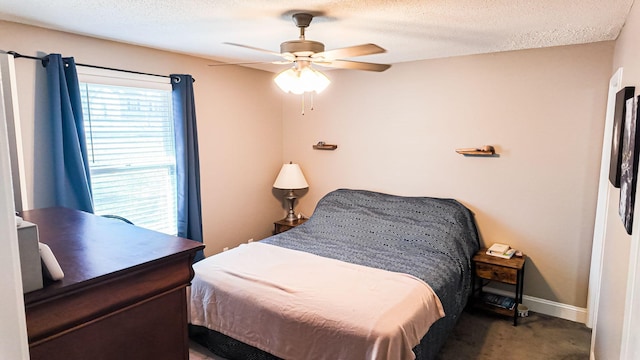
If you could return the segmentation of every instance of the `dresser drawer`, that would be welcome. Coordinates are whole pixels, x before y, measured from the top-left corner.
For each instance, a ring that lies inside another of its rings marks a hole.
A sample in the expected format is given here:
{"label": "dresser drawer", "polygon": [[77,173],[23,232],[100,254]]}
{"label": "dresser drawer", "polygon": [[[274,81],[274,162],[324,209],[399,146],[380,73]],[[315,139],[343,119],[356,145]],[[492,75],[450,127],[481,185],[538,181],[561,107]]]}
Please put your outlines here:
{"label": "dresser drawer", "polygon": [[476,275],[479,277],[484,279],[495,280],[506,283],[513,284],[517,284],[517,269],[511,268],[495,265],[483,263],[476,263]]}

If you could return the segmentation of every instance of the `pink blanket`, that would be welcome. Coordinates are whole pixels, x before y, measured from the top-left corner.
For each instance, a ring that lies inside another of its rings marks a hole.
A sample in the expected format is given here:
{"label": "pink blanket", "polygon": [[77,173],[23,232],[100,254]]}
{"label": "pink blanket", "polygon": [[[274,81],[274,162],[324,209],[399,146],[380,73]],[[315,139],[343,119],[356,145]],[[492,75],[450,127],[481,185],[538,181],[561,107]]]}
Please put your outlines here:
{"label": "pink blanket", "polygon": [[195,274],[190,291],[190,320],[192,324],[204,326],[285,359],[415,359],[412,350],[436,320],[445,315],[440,301],[429,285],[410,275],[366,267],[261,243],[251,243],[208,258],[194,265]]}

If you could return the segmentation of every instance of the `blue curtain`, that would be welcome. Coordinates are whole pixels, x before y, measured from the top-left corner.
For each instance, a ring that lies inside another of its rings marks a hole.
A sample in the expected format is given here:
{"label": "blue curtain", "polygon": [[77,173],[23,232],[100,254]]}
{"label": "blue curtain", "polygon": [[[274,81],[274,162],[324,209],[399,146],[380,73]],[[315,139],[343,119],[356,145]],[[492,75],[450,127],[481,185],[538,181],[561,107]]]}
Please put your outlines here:
{"label": "blue curtain", "polygon": [[[203,242],[202,227],[199,158],[193,83],[193,78],[189,75],[181,75],[171,74],[176,156],[176,161],[178,212],[178,236],[201,242]],[[203,251],[196,253],[195,262],[204,258]]]}
{"label": "blue curtain", "polygon": [[71,208],[93,213],[92,193],[82,112],[82,106],[75,63],[73,58],[64,58],[59,54],[51,54],[43,58],[42,62],[46,69],[49,106],[49,112],[52,134],[52,152],[54,173],[53,178],[55,189],[55,205]]}

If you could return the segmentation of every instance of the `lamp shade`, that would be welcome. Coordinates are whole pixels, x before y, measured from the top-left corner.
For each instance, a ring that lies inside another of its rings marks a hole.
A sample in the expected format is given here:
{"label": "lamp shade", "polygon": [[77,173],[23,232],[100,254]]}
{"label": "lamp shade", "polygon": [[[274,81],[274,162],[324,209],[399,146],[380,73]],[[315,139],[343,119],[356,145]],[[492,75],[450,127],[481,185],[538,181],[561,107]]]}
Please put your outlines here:
{"label": "lamp shade", "polygon": [[321,72],[314,69],[310,66],[307,66],[300,69],[293,67],[283,71],[276,76],[274,80],[279,87],[284,91],[296,94],[301,94],[305,92],[313,92],[320,93],[330,84],[330,80]]}
{"label": "lamp shade", "polygon": [[274,188],[283,189],[301,189],[309,187],[306,180],[298,164],[289,163],[291,164],[284,164],[281,169],[277,177],[273,186]]}

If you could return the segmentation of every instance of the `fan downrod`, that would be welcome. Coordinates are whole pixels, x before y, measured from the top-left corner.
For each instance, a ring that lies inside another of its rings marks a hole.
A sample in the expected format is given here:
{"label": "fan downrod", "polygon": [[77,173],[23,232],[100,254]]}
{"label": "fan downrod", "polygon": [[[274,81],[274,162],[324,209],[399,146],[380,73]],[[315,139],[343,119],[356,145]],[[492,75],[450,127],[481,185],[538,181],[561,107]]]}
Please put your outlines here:
{"label": "fan downrod", "polygon": [[293,22],[300,30],[300,35],[299,40],[288,41],[281,43],[280,47],[281,53],[291,53],[297,56],[306,57],[316,53],[324,52],[325,48],[323,43],[318,42],[305,39],[305,30],[310,24],[313,18],[313,15],[306,13],[297,13],[292,15]]}

